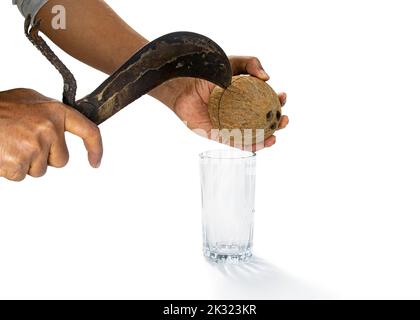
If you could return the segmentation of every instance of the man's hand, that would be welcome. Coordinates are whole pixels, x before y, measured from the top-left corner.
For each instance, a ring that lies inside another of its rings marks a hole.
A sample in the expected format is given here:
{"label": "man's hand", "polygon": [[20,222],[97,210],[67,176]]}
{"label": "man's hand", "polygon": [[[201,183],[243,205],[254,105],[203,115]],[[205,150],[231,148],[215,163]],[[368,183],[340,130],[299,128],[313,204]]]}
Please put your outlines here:
{"label": "man's hand", "polygon": [[69,155],[65,140],[64,132],[68,131],[82,138],[88,153],[88,158],[92,167],[99,167],[103,152],[100,131],[96,125],[75,110],[55,100],[46,97],[33,90],[25,89],[16,89],[0,93],[0,176],[15,181],[21,181],[28,174],[34,177],[39,177],[45,175],[48,165],[59,168],[67,164]]}
{"label": "man's hand", "polygon": [[[211,137],[210,132],[213,127],[208,112],[208,103],[210,95],[214,87],[214,84],[200,79],[189,79],[185,80],[174,80],[182,83],[182,89],[173,104],[173,111],[177,114],[179,118],[185,122],[190,129],[200,129],[204,130],[209,138]],[[247,74],[257,77],[265,81],[269,80],[269,77],[263,68],[259,60],[254,57],[230,57],[232,69],[234,75]],[[273,135],[264,140],[264,147],[269,147],[275,144],[277,138]],[[288,116],[284,115],[281,118],[278,129],[282,129],[286,127],[289,121]],[[280,105],[284,106],[287,98],[286,93],[279,93]],[[256,150],[255,144],[252,150]]]}

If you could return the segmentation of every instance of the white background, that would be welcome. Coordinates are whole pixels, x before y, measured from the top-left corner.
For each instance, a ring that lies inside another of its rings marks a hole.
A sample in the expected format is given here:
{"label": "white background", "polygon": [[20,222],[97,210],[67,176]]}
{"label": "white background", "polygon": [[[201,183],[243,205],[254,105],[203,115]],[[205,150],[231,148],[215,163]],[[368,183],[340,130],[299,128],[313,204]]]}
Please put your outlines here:
{"label": "white background", "polygon": [[[28,178],[21,184],[0,180],[0,298],[192,298],[420,298],[420,205],[419,200],[420,168],[419,138],[420,104],[420,25],[418,1],[225,1],[215,0],[207,3],[189,0],[167,1],[108,1],[109,4],[138,31],[150,39],[172,31],[189,30],[205,34],[217,41],[227,53],[259,56],[271,77],[270,84],[278,90],[287,91],[289,97],[286,112],[292,120],[287,130],[277,133],[277,146],[258,153],[255,242],[256,259],[247,266],[221,268],[207,264],[201,254],[200,196],[197,153],[219,146],[192,134],[167,108],[148,97],[143,98],[101,126],[106,151],[101,169],[89,169],[82,143],[77,138],[67,136],[72,159],[65,169],[52,169],[41,179]],[[1,90],[22,87],[32,88],[57,99],[61,96],[62,84],[59,75],[29,43],[23,35],[23,19],[9,1],[0,1],[1,51]],[[79,97],[91,91],[105,79],[104,75],[57,51],[79,80]]]}

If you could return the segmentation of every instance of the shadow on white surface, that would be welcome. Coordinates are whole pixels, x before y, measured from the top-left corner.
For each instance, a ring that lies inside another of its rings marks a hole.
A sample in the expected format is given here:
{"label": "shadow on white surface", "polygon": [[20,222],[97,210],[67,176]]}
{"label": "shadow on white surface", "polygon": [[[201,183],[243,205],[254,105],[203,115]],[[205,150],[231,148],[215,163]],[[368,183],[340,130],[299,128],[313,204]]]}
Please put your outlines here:
{"label": "shadow on white surface", "polygon": [[226,299],[328,299],[327,294],[284,272],[264,259],[254,256],[249,262],[237,264],[210,264],[223,275],[223,279],[217,296],[222,296]]}

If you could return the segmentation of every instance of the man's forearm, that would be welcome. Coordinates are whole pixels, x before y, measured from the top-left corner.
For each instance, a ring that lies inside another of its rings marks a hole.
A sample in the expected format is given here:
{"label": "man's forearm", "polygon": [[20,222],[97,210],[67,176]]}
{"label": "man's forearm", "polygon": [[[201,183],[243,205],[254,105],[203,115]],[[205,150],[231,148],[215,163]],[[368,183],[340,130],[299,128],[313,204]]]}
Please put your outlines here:
{"label": "man's forearm", "polygon": [[[72,56],[85,63],[108,74],[110,74],[131,56],[136,50],[145,45],[148,41],[129,26],[102,0],[49,0],[39,12],[36,19],[41,19],[41,31],[47,35],[51,40]],[[51,22],[56,14],[52,13],[52,8],[57,5],[61,5],[65,7],[66,29],[54,29]]]}
{"label": "man's forearm", "polygon": [[[91,66],[108,74],[112,73],[136,52],[140,48],[147,44],[148,40],[135,31],[122,19],[102,0],[50,0],[41,9],[36,18],[41,20],[41,31],[45,34],[56,44],[65,51],[77,59]],[[172,106],[176,95],[177,87],[174,83],[169,83],[154,90],[150,94],[170,107]],[[57,5],[63,5],[66,11],[66,29],[54,29],[51,22],[55,15],[52,11],[52,8]]]}

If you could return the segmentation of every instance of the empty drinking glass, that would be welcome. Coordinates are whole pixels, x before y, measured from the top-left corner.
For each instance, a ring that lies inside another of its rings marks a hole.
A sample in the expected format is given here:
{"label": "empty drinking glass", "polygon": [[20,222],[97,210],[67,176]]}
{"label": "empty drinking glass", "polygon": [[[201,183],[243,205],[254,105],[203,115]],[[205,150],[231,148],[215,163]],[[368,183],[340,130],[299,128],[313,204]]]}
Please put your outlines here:
{"label": "empty drinking glass", "polygon": [[211,260],[217,262],[236,262],[248,260],[252,254],[253,229],[255,190],[255,176],[256,154],[233,149],[209,151],[200,154],[200,164],[202,199],[203,248],[204,255]]}

